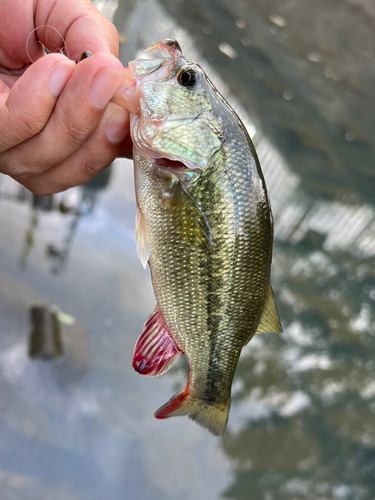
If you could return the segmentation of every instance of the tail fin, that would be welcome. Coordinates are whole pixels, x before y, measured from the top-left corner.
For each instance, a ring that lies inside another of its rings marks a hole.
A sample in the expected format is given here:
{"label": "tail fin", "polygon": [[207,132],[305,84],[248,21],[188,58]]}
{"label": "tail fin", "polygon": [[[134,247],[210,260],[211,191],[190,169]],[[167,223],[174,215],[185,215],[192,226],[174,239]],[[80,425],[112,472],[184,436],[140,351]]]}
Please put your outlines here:
{"label": "tail fin", "polygon": [[215,435],[220,436],[224,433],[229,414],[230,404],[230,396],[226,403],[214,404],[207,403],[202,400],[190,397],[187,385],[186,388],[176,394],[164,405],[155,412],[155,418],[162,419],[174,416],[182,416],[187,415],[192,419]]}

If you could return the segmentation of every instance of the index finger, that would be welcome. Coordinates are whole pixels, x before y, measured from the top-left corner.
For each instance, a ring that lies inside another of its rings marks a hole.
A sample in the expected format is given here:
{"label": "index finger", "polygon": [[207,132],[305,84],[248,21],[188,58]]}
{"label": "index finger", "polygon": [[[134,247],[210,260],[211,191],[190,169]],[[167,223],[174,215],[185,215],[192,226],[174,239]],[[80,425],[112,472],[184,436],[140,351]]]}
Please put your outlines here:
{"label": "index finger", "polygon": [[51,54],[40,59],[34,64],[30,66],[27,70],[11,89],[7,91],[6,85],[0,94],[0,154],[36,135],[44,128],[55,106],[58,97],[76,67],[74,63],[61,54]]}

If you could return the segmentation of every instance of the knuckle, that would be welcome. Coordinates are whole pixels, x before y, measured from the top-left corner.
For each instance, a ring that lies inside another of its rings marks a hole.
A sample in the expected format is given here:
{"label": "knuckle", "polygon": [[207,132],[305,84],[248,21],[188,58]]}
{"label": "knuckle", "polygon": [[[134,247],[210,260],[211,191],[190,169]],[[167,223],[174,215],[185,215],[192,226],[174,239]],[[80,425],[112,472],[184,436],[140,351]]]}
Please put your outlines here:
{"label": "knuckle", "polygon": [[24,183],[25,187],[31,191],[34,195],[39,196],[50,196],[57,193],[59,190],[39,179],[38,180],[34,182]]}
{"label": "knuckle", "polygon": [[78,146],[82,144],[91,134],[92,132],[89,128],[85,127],[77,127],[73,125],[66,121],[65,122],[65,127],[69,142],[74,145]]}
{"label": "knuckle", "polygon": [[0,143],[0,152],[3,153],[8,151],[12,148],[37,135],[44,129],[46,122],[42,117],[28,113],[27,111],[23,111],[21,115],[14,121],[13,117],[8,109],[7,120],[3,120],[8,122],[8,125],[2,127]]}
{"label": "knuckle", "polygon": [[9,174],[17,180],[21,180],[25,179],[25,180],[40,174],[42,170],[38,165],[32,165],[31,163],[21,162],[16,159],[12,159],[11,163],[8,168]]}
{"label": "knuckle", "polygon": [[14,179],[18,181],[26,180],[34,176],[29,172],[25,171],[24,172],[20,172],[14,173],[11,174]]}
{"label": "knuckle", "polygon": [[28,166],[15,160],[13,160],[11,164],[12,165],[9,165],[7,171],[8,169],[9,174],[17,180],[27,179],[31,177],[32,177],[33,174]]}
{"label": "knuckle", "polygon": [[22,134],[26,133],[26,135],[31,136],[33,136],[37,134],[44,128],[45,124],[45,122],[36,116],[26,113],[25,112],[22,116],[22,121],[21,125],[23,129]]}
{"label": "knuckle", "polygon": [[114,24],[110,22],[107,18],[103,16],[102,19],[102,29],[105,33],[105,37],[107,41],[118,41],[118,31]]}
{"label": "knuckle", "polygon": [[89,157],[85,157],[81,164],[81,170],[85,176],[86,178],[86,176],[91,178],[99,174],[107,165],[103,164],[103,162],[95,160],[94,159]]}
{"label": "knuckle", "polygon": [[114,24],[108,21],[107,28],[109,32],[109,39],[112,39],[117,41],[119,36],[118,31]]}

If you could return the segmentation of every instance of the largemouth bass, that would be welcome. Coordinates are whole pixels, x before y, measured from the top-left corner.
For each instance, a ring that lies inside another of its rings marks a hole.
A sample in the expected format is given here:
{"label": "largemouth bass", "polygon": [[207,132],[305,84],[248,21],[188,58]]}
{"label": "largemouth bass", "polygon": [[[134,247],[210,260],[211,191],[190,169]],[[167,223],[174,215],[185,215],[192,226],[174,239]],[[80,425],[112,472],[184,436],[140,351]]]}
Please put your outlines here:
{"label": "largemouth bass", "polygon": [[265,183],[256,153],[244,126],[237,115],[215,88],[199,65],[185,58],[177,42],[168,38],[152,47],[167,51],[170,56],[162,59],[141,59],[130,63],[126,71],[127,84],[123,94],[131,114],[131,134],[134,147],[135,180],[137,204],[136,240],[139,257],[144,266],[150,265],[157,306],[145,325],[134,351],[133,366],[140,374],[156,376],[164,373],[184,352],[189,364],[188,385],[155,413],[156,418],[187,415],[216,435],[224,433],[230,407],[232,381],[241,350],[256,333],[282,331],[274,301],[270,280],[273,237],[273,221]]}

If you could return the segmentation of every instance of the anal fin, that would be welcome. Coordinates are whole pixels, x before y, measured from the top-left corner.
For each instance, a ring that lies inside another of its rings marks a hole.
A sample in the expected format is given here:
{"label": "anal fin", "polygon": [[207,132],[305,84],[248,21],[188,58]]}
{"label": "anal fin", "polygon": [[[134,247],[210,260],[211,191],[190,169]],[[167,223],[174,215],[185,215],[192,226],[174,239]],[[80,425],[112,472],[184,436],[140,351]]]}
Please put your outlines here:
{"label": "anal fin", "polygon": [[178,359],[181,353],[169,332],[162,315],[157,306],[154,312],[145,323],[143,331],[136,344],[133,356],[133,360],[132,364],[134,369],[140,374],[150,376],[157,376],[166,372]]}
{"label": "anal fin", "polygon": [[282,328],[276,306],[273,291],[270,285],[269,288],[261,319],[258,325],[255,335],[256,335],[268,332],[282,333]]}

